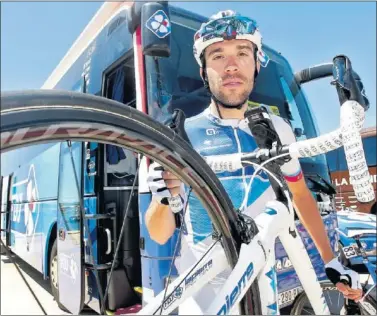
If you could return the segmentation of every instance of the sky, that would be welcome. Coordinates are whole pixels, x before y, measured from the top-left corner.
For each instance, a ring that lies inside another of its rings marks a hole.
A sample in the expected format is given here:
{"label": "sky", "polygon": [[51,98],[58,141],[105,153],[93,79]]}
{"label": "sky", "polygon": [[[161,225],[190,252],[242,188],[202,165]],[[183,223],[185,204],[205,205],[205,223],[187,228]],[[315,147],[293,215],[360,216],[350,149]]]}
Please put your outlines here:
{"label": "sky", "polygon": [[[265,43],[283,54],[288,60],[295,71],[324,62],[331,62],[333,57],[338,54],[344,54],[350,58],[354,68],[362,78],[371,105],[366,117],[365,126],[375,126],[376,116],[376,3],[369,2],[202,2],[173,2],[176,5],[203,15],[209,16],[220,10],[233,9],[257,20]],[[40,88],[103,2],[1,2],[1,90],[27,89]],[[304,88],[313,109],[321,133],[329,132],[339,126],[339,103],[334,86],[330,86],[330,78],[305,84]]]}

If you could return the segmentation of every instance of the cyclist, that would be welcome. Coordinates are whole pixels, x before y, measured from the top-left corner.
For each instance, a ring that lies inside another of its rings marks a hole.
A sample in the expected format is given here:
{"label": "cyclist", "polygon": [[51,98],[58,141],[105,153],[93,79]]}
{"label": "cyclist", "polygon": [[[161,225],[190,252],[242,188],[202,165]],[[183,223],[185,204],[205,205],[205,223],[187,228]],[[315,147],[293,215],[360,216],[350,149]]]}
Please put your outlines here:
{"label": "cyclist", "polygon": [[[230,10],[219,12],[210,18],[209,22],[203,24],[194,37],[194,55],[200,67],[202,80],[211,94],[211,102],[208,108],[199,114],[186,120],[185,129],[192,146],[203,156],[225,155],[235,153],[248,153],[254,151],[257,147],[244,119],[244,114],[248,107],[248,98],[254,87],[260,68],[268,66],[268,56],[262,51],[262,37],[255,21]],[[186,192],[183,184],[178,178],[154,162],[149,169],[148,181],[153,197],[152,202],[146,214],[146,225],[152,239],[163,245],[173,234],[176,226],[174,213],[182,211],[182,206],[187,203],[185,218],[185,234],[181,244],[181,255],[176,264],[179,271],[184,270],[201,258],[206,248],[204,246],[212,243],[212,224],[205,210],[201,208],[199,200],[193,195]],[[357,273],[343,267],[333,253],[316,203],[304,180],[298,159],[292,159],[281,167],[282,172],[286,179],[299,217],[315,243],[325,264],[327,276],[347,298],[358,300],[362,294]],[[246,189],[255,168],[251,166],[232,172],[220,172],[218,177],[229,194],[235,207],[242,206]],[[277,199],[267,177],[263,172],[253,183],[247,199],[247,207],[243,210],[247,215],[254,217],[264,210],[268,202]],[[281,117],[272,115],[274,126],[283,144],[290,144],[296,140],[289,124]],[[195,300],[199,307],[208,304],[208,295],[196,295]],[[344,277],[352,282],[352,288],[339,281]],[[269,262],[267,269],[274,269],[274,262]],[[177,199],[169,204],[167,198]],[[190,305],[190,311],[194,312],[194,306]],[[215,281],[210,285],[215,288]]]}

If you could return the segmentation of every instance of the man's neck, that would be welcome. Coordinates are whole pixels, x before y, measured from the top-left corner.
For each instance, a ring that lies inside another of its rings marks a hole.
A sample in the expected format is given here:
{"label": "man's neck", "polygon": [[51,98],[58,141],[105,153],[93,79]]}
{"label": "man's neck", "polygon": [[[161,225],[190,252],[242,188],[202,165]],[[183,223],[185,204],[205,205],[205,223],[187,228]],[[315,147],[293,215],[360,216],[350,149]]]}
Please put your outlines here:
{"label": "man's neck", "polygon": [[[232,108],[226,108],[220,105],[217,107],[213,100],[210,105],[210,108],[211,114],[222,118],[223,119],[237,119],[241,120],[244,119],[244,113],[246,112],[247,108],[247,102],[240,108],[242,109]],[[218,110],[220,111],[221,115],[219,115]]]}

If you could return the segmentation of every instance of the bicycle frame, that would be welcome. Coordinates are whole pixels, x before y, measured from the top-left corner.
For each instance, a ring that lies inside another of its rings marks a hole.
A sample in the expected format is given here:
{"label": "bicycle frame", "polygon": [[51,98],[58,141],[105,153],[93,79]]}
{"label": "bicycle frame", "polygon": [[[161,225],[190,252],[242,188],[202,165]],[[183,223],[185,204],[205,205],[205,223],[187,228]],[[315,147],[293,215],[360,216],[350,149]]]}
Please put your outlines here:
{"label": "bicycle frame", "polygon": [[[206,311],[202,314],[217,315],[229,314],[234,310],[256,278],[260,278],[266,264],[274,253],[275,239],[279,237],[290,258],[293,265],[316,313],[322,315],[329,315],[330,313],[321,288],[310,260],[303,243],[295,227],[293,214],[281,203],[276,200],[268,203],[265,211],[254,219],[260,231],[249,244],[242,244],[237,264],[231,272],[218,294],[214,298]],[[216,244],[198,263],[194,264],[168,286],[164,302],[164,292],[160,293],[147,304],[138,314],[168,314],[178,307],[184,300],[198,292],[217,275],[230,267],[220,245]],[[275,285],[265,289],[267,283],[259,282],[260,286],[264,284],[260,291],[265,298],[261,297],[263,314],[278,314],[277,290]],[[275,298],[276,309],[267,305],[265,296]]]}

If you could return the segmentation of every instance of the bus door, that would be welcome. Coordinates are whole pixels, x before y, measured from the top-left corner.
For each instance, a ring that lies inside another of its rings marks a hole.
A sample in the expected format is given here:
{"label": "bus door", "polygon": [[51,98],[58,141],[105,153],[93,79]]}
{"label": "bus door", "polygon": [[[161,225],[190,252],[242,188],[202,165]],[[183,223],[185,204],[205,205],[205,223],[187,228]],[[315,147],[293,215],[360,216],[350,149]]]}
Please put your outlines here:
{"label": "bus door", "polygon": [[[117,240],[115,233],[116,224],[115,209],[114,204],[103,204],[103,198],[104,192],[102,188],[103,178],[103,151],[104,145],[93,142],[84,142],[84,148],[83,171],[83,199],[85,214],[84,220],[88,224],[83,226],[84,237],[85,283],[86,290],[84,303],[94,310],[100,312],[103,307],[101,304],[101,299],[104,295],[107,284],[108,276],[114,256],[115,247]],[[111,301],[112,295],[109,291],[108,301]],[[98,279],[95,278],[98,272]],[[85,228],[88,227],[88,232]]]}
{"label": "bus door", "polygon": [[[108,286],[108,293],[105,304],[107,310],[113,311],[119,308],[131,306],[137,302],[137,294],[134,289],[141,286],[139,240],[139,223],[137,201],[137,185],[134,186],[134,195],[132,190],[136,172],[137,156],[130,151],[116,146],[91,142],[85,142],[84,147],[84,155],[83,172],[85,220],[87,220],[92,242],[92,250],[90,247],[87,233],[84,228],[85,262],[85,279],[87,291],[85,295],[85,304],[97,311],[101,310],[100,300]],[[104,71],[104,77],[102,91],[104,97],[123,103],[127,106],[135,107],[135,97],[134,76],[132,52],[128,52],[114,64]],[[122,237],[120,233],[126,211],[129,206]],[[115,249],[120,238],[122,241],[118,252],[115,257]],[[115,259],[115,266],[110,280],[110,269]],[[94,268],[98,270],[99,286],[97,284]]]}
{"label": "bus door", "polygon": [[[10,244],[9,239],[10,233],[9,235],[10,225],[10,205],[9,201],[10,193],[10,184],[11,176],[4,176],[6,177],[1,177],[0,186],[0,190],[1,198],[0,196],[1,208],[1,217],[0,221],[1,233],[1,240],[3,241],[4,245],[9,246]],[[2,249],[1,252],[3,251]]]}
{"label": "bus door", "polygon": [[58,201],[57,230],[57,235],[58,241],[57,245],[58,259],[58,279],[59,301],[63,305],[73,314],[79,314],[83,306],[83,249],[81,235],[82,229],[81,209],[80,205],[82,194],[81,184],[82,172],[82,143],[66,141],[61,143],[59,173]]}
{"label": "bus door", "polygon": [[[102,161],[99,168],[103,173],[102,180],[98,187],[101,191],[99,204],[101,212],[114,215],[114,229],[109,220],[108,224],[103,221],[104,228],[111,231],[111,238],[113,242],[112,248],[104,248],[107,252],[102,251],[98,254],[105,259],[106,253],[111,256],[111,260],[116,260],[117,264],[114,270],[109,285],[109,295],[107,303],[108,310],[115,310],[119,308],[128,307],[138,303],[138,294],[135,290],[141,286],[141,274],[140,261],[139,238],[138,188],[136,175],[137,165],[137,155],[133,152],[120,147],[107,144],[101,146],[101,152]],[[102,93],[104,97],[123,103],[125,107],[136,107],[135,82],[135,76],[133,50],[131,49],[104,71]],[[115,253],[116,245],[120,239],[121,241],[117,255]],[[124,222],[124,228],[121,236],[120,232]]]}

